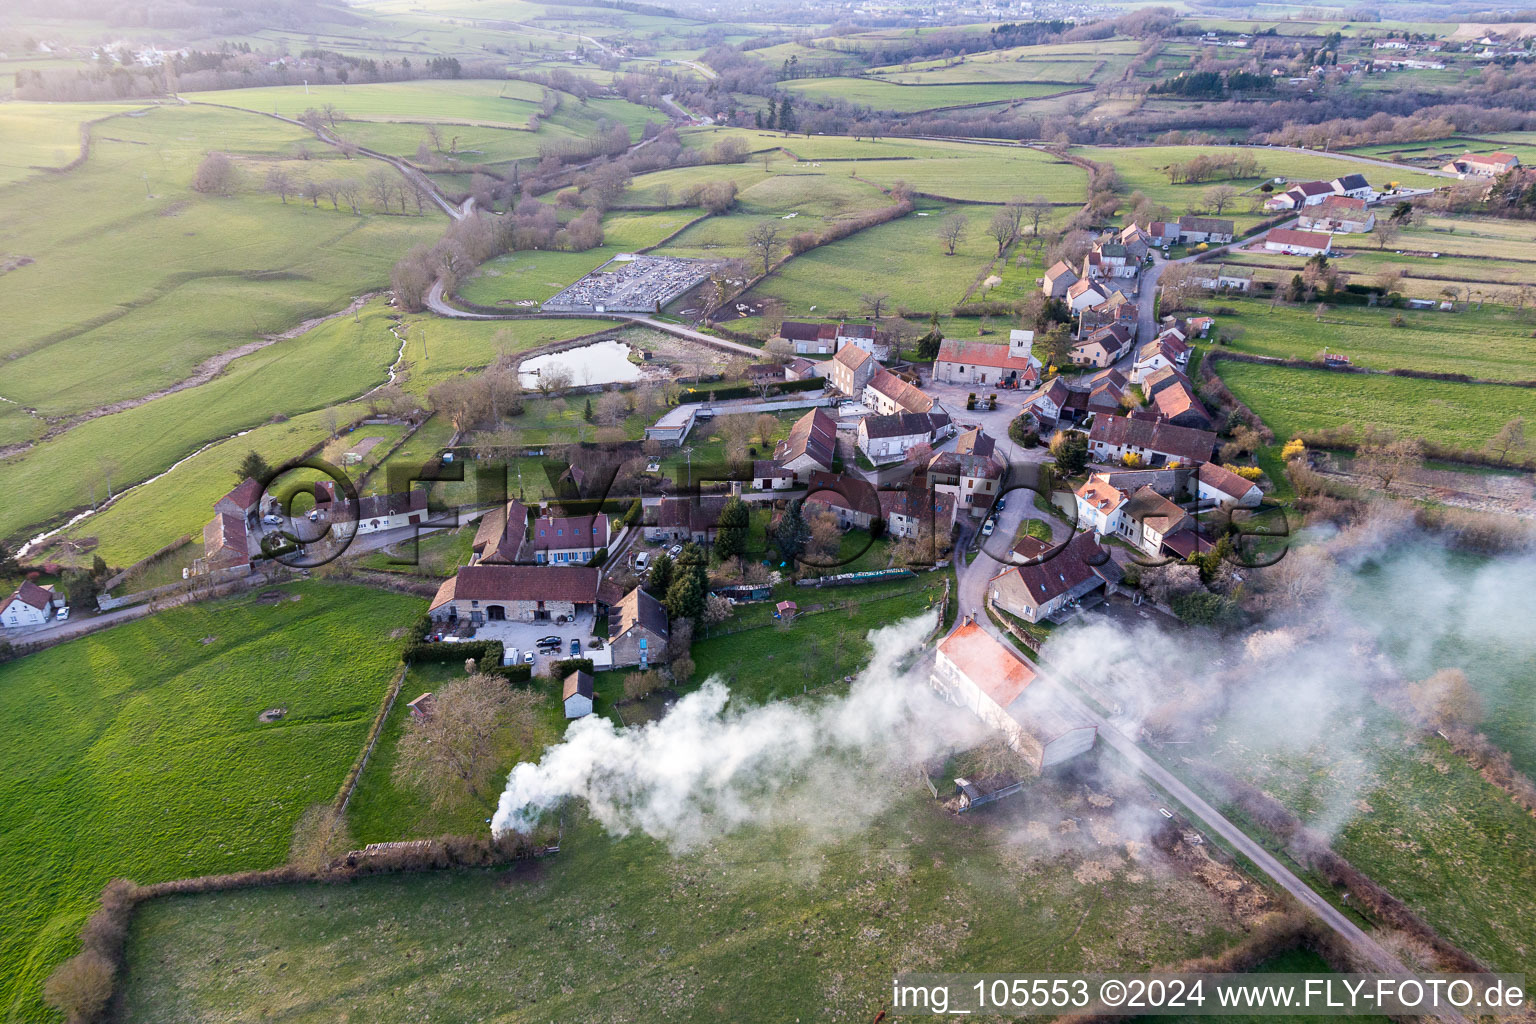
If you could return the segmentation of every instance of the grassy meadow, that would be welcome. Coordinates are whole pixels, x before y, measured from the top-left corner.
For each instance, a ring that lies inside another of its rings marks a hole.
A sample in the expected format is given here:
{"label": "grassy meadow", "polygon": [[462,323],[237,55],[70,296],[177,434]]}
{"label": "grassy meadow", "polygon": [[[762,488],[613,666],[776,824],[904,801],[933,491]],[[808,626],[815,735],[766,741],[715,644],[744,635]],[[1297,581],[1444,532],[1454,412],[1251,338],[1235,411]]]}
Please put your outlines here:
{"label": "grassy meadow", "polygon": [[88,122],[144,108],[147,104],[130,105],[118,104],[74,103],[65,106],[36,102],[13,101],[0,104],[0,134],[8,142],[0,153],[0,187],[22,180],[40,171],[62,168],[78,158],[81,150],[81,126]]}
{"label": "grassy meadow", "polygon": [[[349,587],[307,582],[275,589],[276,601],[256,595],[175,609],[0,666],[0,796],[0,840],[9,874],[0,913],[0,995],[7,1020],[46,1020],[39,987],[54,965],[76,949],[76,933],[104,883],[117,876],[143,882],[270,866],[286,859],[295,823],[307,807],[330,801],[358,754],[396,666],[395,629],[409,625],[423,607],[419,599]],[[270,708],[287,708],[282,720],[262,724],[256,716]]]}
{"label": "grassy meadow", "polygon": [[[1436,310],[1400,310],[1352,305],[1329,307],[1320,320],[1312,307],[1273,305],[1269,301],[1221,296],[1210,303],[1236,312],[1219,318],[1219,328],[1236,334],[1230,346],[1233,351],[1290,359],[1315,359],[1323,348],[1348,356],[1355,365],[1381,370],[1396,369],[1457,373],[1493,380],[1519,381],[1536,379],[1536,351],[1531,344],[1531,332],[1536,323],[1536,313],[1521,313],[1499,305],[1448,312]],[[1392,326],[1394,316],[1402,316],[1403,326]]]}
{"label": "grassy meadow", "polygon": [[423,80],[400,82],[370,83],[351,85],[290,85],[184,94],[185,100],[237,107],[296,119],[308,109],[323,110],[328,103],[338,109],[338,129],[345,114],[345,119],[480,124],[521,128],[532,113],[538,112],[542,88],[536,84],[514,80]]}
{"label": "grassy meadow", "polygon": [[1381,375],[1342,374],[1324,370],[1298,369],[1223,361],[1217,364],[1219,374],[1236,397],[1251,407],[1280,437],[1294,437],[1302,433],[1351,425],[1362,433],[1369,426],[1460,449],[1482,449],[1506,422],[1518,414],[1531,423],[1536,416],[1536,390],[1503,385],[1432,381]]}
{"label": "grassy meadow", "polygon": [[[568,809],[560,854],[505,872],[463,872],[370,879],[341,889],[293,887],[164,900],[139,909],[130,943],[125,1013],[147,1024],[191,1019],[320,1021],[331,1019],[340,1000],[371,1022],[541,1019],[713,1021],[750,1011],[753,1019],[869,1021],[887,1006],[891,973],[900,969],[999,970],[1022,961],[1043,970],[1145,968],[1219,950],[1237,937],[1236,919],[1201,884],[1171,868],[1155,850],[1117,833],[1118,821],[1086,804],[1083,786],[1045,781],[1017,799],[959,820],[938,809],[918,780],[909,776],[868,797],[892,803],[867,829],[810,821],[754,825],[677,856],[647,837],[609,838],[577,808]],[[1149,794],[1114,790],[1118,808],[1153,815]]]}
{"label": "grassy meadow", "polygon": [[821,102],[842,101],[880,111],[908,113],[952,107],[977,105],[1043,98],[1067,91],[1075,86],[1038,81],[999,81],[910,85],[864,77],[797,79],[784,83],[785,87],[799,94],[810,96]]}

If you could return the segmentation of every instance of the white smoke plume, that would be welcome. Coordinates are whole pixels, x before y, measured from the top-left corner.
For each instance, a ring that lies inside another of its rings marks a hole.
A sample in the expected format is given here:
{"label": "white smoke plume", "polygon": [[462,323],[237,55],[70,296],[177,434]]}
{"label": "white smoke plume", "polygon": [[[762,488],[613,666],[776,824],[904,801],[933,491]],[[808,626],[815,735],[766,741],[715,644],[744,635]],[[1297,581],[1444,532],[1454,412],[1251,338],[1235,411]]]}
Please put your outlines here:
{"label": "white smoke plume", "polygon": [[[743,707],[731,705],[729,689],[716,678],[679,700],[663,719],[635,728],[618,728],[605,717],[589,716],[570,725],[563,742],[546,750],[539,763],[519,763],[512,771],[492,822],[493,832],[528,831],[544,812],[571,798],[584,799],[595,819],[613,835],[641,832],[683,850],[737,827],[788,815],[805,825],[807,813],[818,818],[810,827],[853,828],[878,811],[879,801],[869,797],[901,767],[981,736],[981,725],[966,712],[944,704],[926,683],[927,669],[909,664],[937,622],[931,612],[870,632],[874,656],[843,697],[814,702],[781,702]],[[841,798],[858,790],[859,800]]]}

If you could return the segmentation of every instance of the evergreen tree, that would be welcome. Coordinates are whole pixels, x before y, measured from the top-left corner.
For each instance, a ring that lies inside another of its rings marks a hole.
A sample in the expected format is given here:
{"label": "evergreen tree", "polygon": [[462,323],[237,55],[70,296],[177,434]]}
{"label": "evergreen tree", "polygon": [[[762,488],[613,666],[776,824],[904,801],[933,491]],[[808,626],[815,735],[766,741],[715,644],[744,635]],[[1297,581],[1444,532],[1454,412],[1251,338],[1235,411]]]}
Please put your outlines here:
{"label": "evergreen tree", "polygon": [[674,620],[681,618],[695,618],[703,612],[705,603],[705,590],[700,584],[698,577],[692,572],[684,572],[673,581],[666,594],[665,603],[670,616]]}
{"label": "evergreen tree", "polygon": [[590,396],[585,401],[584,418],[589,423],[594,421],[595,416]]}
{"label": "evergreen tree", "polygon": [[656,558],[650,573],[648,584],[648,588],[652,594],[665,598],[674,578],[674,566],[673,559],[667,554],[663,553]]}
{"label": "evergreen tree", "polygon": [[773,533],[773,544],[785,560],[794,560],[805,548],[810,539],[810,529],[804,518],[800,500],[796,500],[791,502],[779,521]]}
{"label": "evergreen tree", "polygon": [[796,120],[790,98],[787,94],[782,100],[779,111],[778,126],[780,130],[787,133],[795,131],[797,127]]}
{"label": "evergreen tree", "polygon": [[236,469],[236,475],[241,483],[247,479],[253,479],[259,482],[264,482],[272,476],[272,469],[262,455],[254,450],[250,450],[244,457]]}
{"label": "evergreen tree", "polygon": [[738,497],[731,497],[724,506],[719,517],[715,548],[716,552],[722,561],[740,555],[745,550],[750,522],[750,513],[745,503]]}

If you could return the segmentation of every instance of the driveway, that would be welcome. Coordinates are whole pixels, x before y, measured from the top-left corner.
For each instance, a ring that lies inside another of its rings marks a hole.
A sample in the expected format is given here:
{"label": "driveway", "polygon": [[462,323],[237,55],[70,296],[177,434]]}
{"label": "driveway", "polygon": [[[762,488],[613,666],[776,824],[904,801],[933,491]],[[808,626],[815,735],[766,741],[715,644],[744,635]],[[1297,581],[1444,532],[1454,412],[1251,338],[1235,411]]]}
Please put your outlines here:
{"label": "driveway", "polygon": [[553,656],[536,653],[534,675],[548,675],[550,664],[554,661],[567,659],[574,656],[570,652],[571,639],[579,639],[583,656],[589,656],[588,642],[592,636],[595,616],[589,612],[578,614],[574,622],[558,623],[551,621],[530,622],[502,621],[483,622],[476,630],[474,640],[501,640],[509,654],[516,648],[520,660],[527,651],[536,651],[536,641],[547,636],[559,636],[562,645]]}

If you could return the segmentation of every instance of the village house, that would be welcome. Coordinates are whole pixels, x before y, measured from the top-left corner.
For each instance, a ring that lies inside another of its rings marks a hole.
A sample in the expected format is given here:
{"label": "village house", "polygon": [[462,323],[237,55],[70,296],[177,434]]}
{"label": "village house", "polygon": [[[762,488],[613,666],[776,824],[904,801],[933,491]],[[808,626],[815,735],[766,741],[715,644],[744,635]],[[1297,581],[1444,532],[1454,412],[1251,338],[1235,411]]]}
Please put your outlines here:
{"label": "village house", "polygon": [[792,473],[796,482],[803,482],[815,471],[830,471],[836,462],[836,421],[824,409],[816,408],[808,412],[795,422],[785,440],[779,442],[775,450],[774,461],[782,469]]}
{"label": "village house", "polygon": [[194,561],[194,566],[200,573],[249,567],[251,563],[249,535],[245,519],[238,515],[219,511],[203,529],[204,550],[203,557]]}
{"label": "village house", "polygon": [[1209,461],[1216,442],[1216,435],[1208,431],[1161,422],[1143,420],[1114,415],[1096,416],[1089,434],[1090,456],[1098,462],[1120,461],[1127,454],[1137,454],[1151,469],[1172,462],[1190,466]]}
{"label": "village house", "polygon": [[1140,274],[1140,261],[1132,258],[1126,247],[1118,242],[1099,241],[1085,256],[1083,277],[1095,280],[1114,279],[1134,279]]}
{"label": "village house", "polygon": [[586,564],[600,551],[607,547],[609,535],[609,521],[605,514],[575,517],[557,517],[548,513],[535,520],[532,547],[537,564]]}
{"label": "village house", "polygon": [[832,324],[821,324],[786,320],[781,323],[777,340],[788,342],[796,354],[833,355],[837,350],[837,327]]}
{"label": "village house", "polygon": [[953,531],[956,512],[954,496],[950,493],[915,486],[911,487],[879,491],[880,514],[889,535],[902,539],[915,539],[927,535],[938,541],[947,541]]}
{"label": "village house", "polygon": [[1146,236],[1152,245],[1158,247],[1168,247],[1179,242],[1181,237],[1181,233],[1178,224],[1174,222],[1152,221],[1140,229]]}
{"label": "village house", "polygon": [[1145,259],[1153,244],[1152,240],[1148,233],[1133,223],[1123,228],[1116,237],[1118,243],[1124,247],[1128,257],[1138,262]]}
{"label": "village house", "polygon": [[840,323],[837,328],[835,339],[838,352],[842,352],[847,347],[856,347],[870,354],[877,360],[883,362],[889,360],[892,354],[892,345],[888,338],[878,333],[873,325]]}
{"label": "village house", "polygon": [[980,516],[990,509],[1001,490],[1006,471],[1005,464],[996,451],[995,441],[977,426],[959,434],[956,450],[932,455],[927,467],[928,479],[937,492],[952,495],[957,510],[963,509]]}
{"label": "village house", "polygon": [[1107,552],[1099,544],[1095,532],[1081,532],[1053,555],[1044,561],[1008,568],[988,582],[988,600],[997,608],[1030,622],[1039,622],[1058,617],[1110,585],[1118,585],[1123,573]]}
{"label": "village house", "polygon": [[889,415],[902,412],[924,414],[934,411],[935,407],[934,399],[919,388],[882,367],[870,379],[863,392],[863,403],[879,415]]}
{"label": "village house", "polygon": [[1375,214],[1368,209],[1365,200],[1336,194],[1314,207],[1309,208],[1298,217],[1299,228],[1326,232],[1353,233],[1363,233],[1371,231],[1375,224]]}
{"label": "village house", "polygon": [[717,532],[719,516],[727,500],[724,495],[663,496],[655,507],[655,521],[644,526],[643,532],[646,539],[653,542],[692,542],[702,545],[710,543]]}
{"label": "village house", "polygon": [[1121,511],[1128,499],[1123,491],[1105,482],[1099,474],[1094,474],[1074,492],[1077,511],[1077,524],[1082,528],[1091,530],[1101,537],[1118,533]]}
{"label": "village house", "polygon": [[845,474],[813,473],[807,485],[807,494],[804,500],[807,512],[822,510],[830,511],[843,529],[857,528],[868,529],[873,521],[880,516],[880,500],[874,487],[865,480]]}
{"label": "village house", "polygon": [[1198,468],[1191,481],[1201,508],[1211,507],[1230,508],[1255,508],[1262,502],[1262,491],[1258,484],[1245,478],[1221,465],[1213,462],[1208,462]]}
{"label": "village house", "polygon": [[1103,327],[1118,325],[1127,329],[1132,339],[1136,337],[1139,325],[1139,307],[1129,300],[1118,300],[1112,296],[1103,302],[1085,309],[1080,313],[1077,326],[1077,338],[1082,339]]}
{"label": "village house", "polygon": [[874,356],[862,348],[850,345],[841,349],[829,364],[829,379],[835,388],[843,394],[852,397],[859,396],[880,367]]}
{"label": "village house", "polygon": [[1075,314],[1081,313],[1085,309],[1105,301],[1106,295],[1090,280],[1081,280],[1067,288],[1066,299],[1069,308]]}
{"label": "village house", "polygon": [[986,724],[1000,731],[1009,747],[1021,756],[1023,767],[1034,774],[1088,752],[1096,740],[1096,726],[1072,710],[1028,664],[974,621],[965,622],[938,645],[930,683],[948,700],[971,711]]}
{"label": "village house", "polygon": [[1121,534],[1134,546],[1148,555],[1157,556],[1163,554],[1165,539],[1193,524],[1193,516],[1149,486],[1143,486],[1131,494],[1120,513],[1123,528]]}
{"label": "village house", "polygon": [[1129,328],[1117,323],[1097,329],[1085,339],[1074,344],[1069,352],[1069,358],[1072,363],[1079,366],[1109,367],[1124,355],[1132,343],[1133,333]]}
{"label": "village house", "polygon": [[1331,234],[1319,232],[1277,228],[1269,231],[1265,239],[1266,250],[1298,255],[1314,255],[1329,253],[1331,246]]}
{"label": "village house", "polygon": [[565,719],[577,719],[591,714],[594,709],[594,697],[595,689],[593,676],[581,669],[571,673],[563,682],[562,699]]}
{"label": "village house", "polygon": [[440,586],[429,607],[429,614],[435,621],[456,623],[462,621],[477,625],[487,621],[510,621],[535,622],[571,620],[579,613],[593,613],[598,605],[599,571],[590,567],[480,564],[462,567]]}
{"label": "village house", "polygon": [[13,628],[42,625],[54,619],[59,611],[67,606],[67,600],[50,585],[39,585],[27,579],[0,606],[0,627]]}
{"label": "village house", "polygon": [[1331,180],[1329,184],[1336,196],[1365,200],[1372,198],[1375,193],[1362,173],[1352,173]]}
{"label": "village house", "polygon": [[1070,417],[1068,406],[1070,393],[1062,377],[1056,377],[1026,400],[1022,407],[1023,412],[1031,416],[1038,425],[1041,433],[1051,430],[1064,418]]}
{"label": "village house", "polygon": [[942,342],[932,370],[932,380],[943,383],[968,384],[1005,388],[1034,386],[1039,383],[1042,365],[1032,353],[1034,331],[1013,329],[1007,346],[978,341],[946,340]]}
{"label": "village house", "polygon": [[1234,236],[1234,222],[1229,219],[1187,215],[1183,215],[1178,218],[1178,226],[1181,240],[1185,245],[1202,243],[1217,244],[1231,243]]}
{"label": "village house", "polygon": [[1059,261],[1045,272],[1042,284],[1042,291],[1048,298],[1061,299],[1065,298],[1069,288],[1079,282],[1079,278],[1070,265],[1063,261]]}
{"label": "village house", "polygon": [[1311,181],[1312,182],[1297,183],[1266,201],[1264,207],[1267,211],[1290,210],[1299,210],[1319,204],[1336,193],[1329,182]]}
{"label": "village house", "polygon": [[947,437],[952,428],[950,417],[941,412],[928,414],[906,413],[863,417],[858,424],[857,445],[867,458],[876,465],[903,460],[910,449],[921,444],[932,444],[941,437]]}
{"label": "village house", "polygon": [[226,514],[235,516],[241,520],[248,529],[256,526],[259,515],[259,505],[263,490],[262,483],[247,477],[243,482],[216,501],[213,507],[214,514]]}
{"label": "village house", "polygon": [[1147,378],[1146,384],[1151,385],[1150,394],[1144,384],[1144,393],[1149,399],[1151,407],[1161,420],[1180,426],[1190,427],[1205,431],[1212,430],[1214,423],[1213,418],[1196,395],[1192,384],[1184,374],[1170,367],[1156,372]]}
{"label": "village house", "polygon": [[469,564],[518,564],[532,561],[528,531],[529,509],[521,502],[513,498],[504,505],[488,510],[480,521],[472,544]]}
{"label": "village house", "polygon": [[610,609],[610,638],[608,644],[614,668],[636,666],[643,670],[666,661],[669,632],[669,620],[664,606],[641,587],[635,587]]}
{"label": "village house", "polygon": [[1484,155],[1475,154],[1468,152],[1442,166],[1441,170],[1455,174],[1463,180],[1470,178],[1497,178],[1515,169],[1521,163],[1515,154],[1500,151]]}
{"label": "village house", "polygon": [[1187,363],[1189,350],[1187,345],[1170,332],[1160,336],[1142,346],[1133,364],[1130,376],[1131,383],[1140,384],[1151,374],[1159,370],[1181,367]]}

